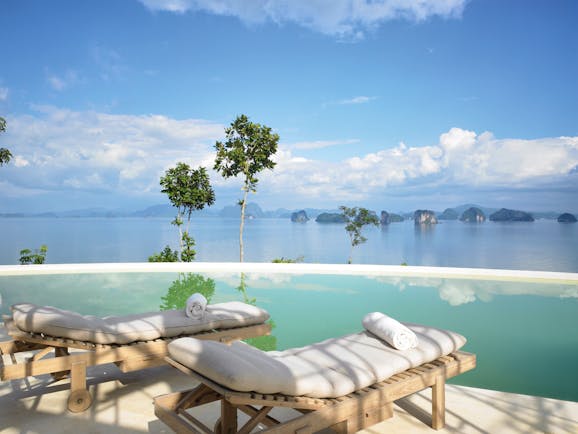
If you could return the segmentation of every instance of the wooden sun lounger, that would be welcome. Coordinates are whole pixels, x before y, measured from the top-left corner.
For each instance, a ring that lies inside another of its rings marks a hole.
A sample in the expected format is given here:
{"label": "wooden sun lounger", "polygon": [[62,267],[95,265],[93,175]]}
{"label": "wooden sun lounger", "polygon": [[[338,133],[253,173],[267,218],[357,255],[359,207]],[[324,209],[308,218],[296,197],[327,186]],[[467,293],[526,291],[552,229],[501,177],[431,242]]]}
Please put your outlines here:
{"label": "wooden sun lounger", "polygon": [[[0,380],[14,380],[48,373],[58,380],[70,375],[70,395],[68,399],[68,409],[72,412],[81,412],[89,408],[93,400],[86,387],[86,371],[87,367],[110,363],[115,363],[124,373],[164,364],[168,343],[178,337],[156,339],[152,341],[143,341],[122,345],[114,344],[106,345],[61,338],[23,331],[16,327],[11,317],[4,316],[4,324],[12,340],[0,342],[0,356],[6,356],[10,359],[11,364],[4,364],[3,357],[0,357]],[[207,331],[192,335],[196,338],[214,340],[226,343],[257,336],[268,335],[272,329],[266,322],[255,325]],[[34,355],[23,361],[17,362],[16,353],[35,351]],[[80,350],[69,353],[69,349]],[[54,357],[45,357],[52,353]]]}
{"label": "wooden sun lounger", "polygon": [[[307,434],[331,427],[340,434],[350,434],[378,423],[393,416],[393,402],[429,387],[432,387],[432,428],[441,429],[445,424],[445,380],[475,368],[477,359],[474,354],[456,351],[448,355],[395,375],[385,380],[342,397],[329,399],[321,399],[290,396],[278,394],[270,395],[234,391],[216,383],[168,357],[166,362],[201,382],[196,389],[159,396],[154,399],[155,415],[177,433],[249,434],[258,425],[265,425],[267,433],[284,434],[290,433]],[[221,404],[221,417],[216,421],[213,431],[186,410],[219,400]],[[270,416],[269,412],[276,407],[293,408],[302,414],[288,421],[282,422]],[[249,416],[249,421],[239,428],[237,417],[238,410]]]}

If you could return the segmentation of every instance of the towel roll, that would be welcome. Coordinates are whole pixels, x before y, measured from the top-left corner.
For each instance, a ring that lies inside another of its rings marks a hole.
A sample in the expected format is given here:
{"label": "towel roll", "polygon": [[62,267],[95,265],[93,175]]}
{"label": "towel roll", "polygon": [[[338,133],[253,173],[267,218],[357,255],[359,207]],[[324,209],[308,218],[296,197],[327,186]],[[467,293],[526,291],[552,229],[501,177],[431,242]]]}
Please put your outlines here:
{"label": "towel roll", "polygon": [[194,293],[187,299],[185,311],[186,316],[195,319],[200,319],[204,318],[207,302],[206,298],[202,294],[198,293]]}
{"label": "towel roll", "polygon": [[380,312],[373,312],[368,314],[364,317],[362,322],[364,327],[369,331],[388,343],[393,347],[399,350],[406,350],[417,347],[418,343],[417,337],[414,332],[398,321]]}

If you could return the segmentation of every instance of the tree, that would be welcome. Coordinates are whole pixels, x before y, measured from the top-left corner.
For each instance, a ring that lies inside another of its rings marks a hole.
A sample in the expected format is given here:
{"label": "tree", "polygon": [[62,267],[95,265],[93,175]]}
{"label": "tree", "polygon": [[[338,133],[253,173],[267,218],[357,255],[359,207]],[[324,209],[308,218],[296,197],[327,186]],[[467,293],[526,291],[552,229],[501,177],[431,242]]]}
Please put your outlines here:
{"label": "tree", "polygon": [[281,258],[275,258],[270,262],[275,263],[300,263],[304,262],[304,256],[298,256],[298,257],[294,259],[290,258],[286,258],[282,256]]}
{"label": "tree", "polygon": [[354,247],[368,240],[361,233],[364,226],[370,225],[379,226],[380,222],[375,214],[364,208],[357,208],[359,207],[349,208],[345,206],[340,206],[340,209],[347,221],[347,225],[345,227],[350,239],[351,247],[348,263],[352,264],[352,256]]}
{"label": "tree", "polygon": [[[276,337],[271,334],[266,336],[260,336],[252,338],[245,339],[244,341],[248,344],[264,351],[272,351],[277,349],[277,342]],[[257,302],[256,297],[249,297],[247,290],[246,277],[245,273],[241,273],[240,278],[240,283],[237,289],[241,294],[243,298],[243,302],[249,304],[256,306]],[[276,326],[274,322],[271,318],[268,322],[270,325],[272,331]]]}
{"label": "tree", "polygon": [[[172,205],[177,208],[177,216],[171,223],[177,226],[179,231],[180,259],[184,262],[192,262],[195,258],[196,252],[194,248],[195,243],[189,232],[192,212],[213,204],[215,199],[214,191],[210,184],[209,175],[204,167],[193,169],[186,163],[179,162],[176,167],[168,169],[160,180],[161,192],[166,193]],[[166,246],[163,252],[154,255],[149,258],[149,262],[172,262],[176,253],[171,251],[170,247]],[[183,230],[184,218],[186,216],[186,225]]]}
{"label": "tree", "polygon": [[160,307],[161,310],[180,309],[185,309],[187,300],[193,293],[200,293],[206,298],[209,305],[215,292],[215,281],[210,278],[206,278],[199,274],[191,273],[182,273],[172,284],[169,288],[166,295],[161,298],[162,303]]}
{"label": "tree", "polygon": [[[0,166],[6,164],[11,160],[12,156],[11,152],[8,149],[4,148],[0,148]],[[0,116],[0,132],[5,132],[6,130],[6,122],[4,118]]]}
{"label": "tree", "polygon": [[35,249],[34,252],[30,249],[22,249],[20,252],[20,256],[19,260],[21,265],[39,264],[43,264],[45,261],[47,250],[47,245],[42,245],[39,249]]}
{"label": "tree", "polygon": [[246,115],[240,115],[231,123],[230,127],[225,129],[226,138],[225,142],[216,141],[215,148],[217,152],[214,167],[224,178],[235,177],[241,175],[243,179],[243,198],[238,202],[241,207],[241,218],[239,235],[240,255],[240,261],[243,262],[244,251],[243,246],[243,232],[248,192],[256,193],[258,181],[256,174],[266,169],[273,169],[276,163],[270,159],[276,153],[279,139],[278,135],[271,132],[271,128],[251,122]]}
{"label": "tree", "polygon": [[179,258],[178,251],[176,250],[173,251],[170,246],[166,245],[164,250],[158,253],[152,255],[148,257],[148,262],[178,262]]}

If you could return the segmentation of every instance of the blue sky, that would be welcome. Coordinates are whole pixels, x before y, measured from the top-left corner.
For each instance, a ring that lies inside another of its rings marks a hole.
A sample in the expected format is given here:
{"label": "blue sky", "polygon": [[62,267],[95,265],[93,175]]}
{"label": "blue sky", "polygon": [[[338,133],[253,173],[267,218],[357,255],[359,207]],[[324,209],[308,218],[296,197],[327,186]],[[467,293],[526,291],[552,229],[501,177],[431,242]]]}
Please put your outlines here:
{"label": "blue sky", "polygon": [[[180,161],[212,167],[215,141],[224,138],[224,129],[238,114],[246,114],[255,122],[269,125],[281,136],[276,170],[261,175],[257,194],[249,198],[267,209],[312,207],[361,206],[392,211],[426,208],[438,210],[465,203],[533,210],[578,211],[578,25],[578,1],[427,0],[332,1],[288,0],[121,0],[78,1],[3,0],[0,15],[0,115],[7,119],[8,130],[0,136],[0,147],[9,148],[15,158],[0,170],[0,212],[60,210],[94,207],[134,209],[165,202],[158,183],[165,170]],[[219,206],[231,204],[240,196],[238,180],[224,180],[211,171]]]}

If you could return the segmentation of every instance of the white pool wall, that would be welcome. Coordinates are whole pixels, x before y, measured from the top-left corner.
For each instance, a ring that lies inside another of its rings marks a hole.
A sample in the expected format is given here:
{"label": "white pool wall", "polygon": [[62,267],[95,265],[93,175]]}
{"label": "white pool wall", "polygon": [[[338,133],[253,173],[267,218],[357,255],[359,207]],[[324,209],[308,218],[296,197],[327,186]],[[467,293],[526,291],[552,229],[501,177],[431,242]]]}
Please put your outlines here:
{"label": "white pool wall", "polygon": [[484,280],[543,282],[578,285],[578,273],[520,270],[410,266],[367,265],[357,264],[279,263],[200,262],[146,263],[94,263],[72,264],[16,265],[0,265],[0,276],[68,274],[99,273],[156,273],[179,272],[214,273],[239,273],[304,274],[344,275],[418,277],[427,277]]}

